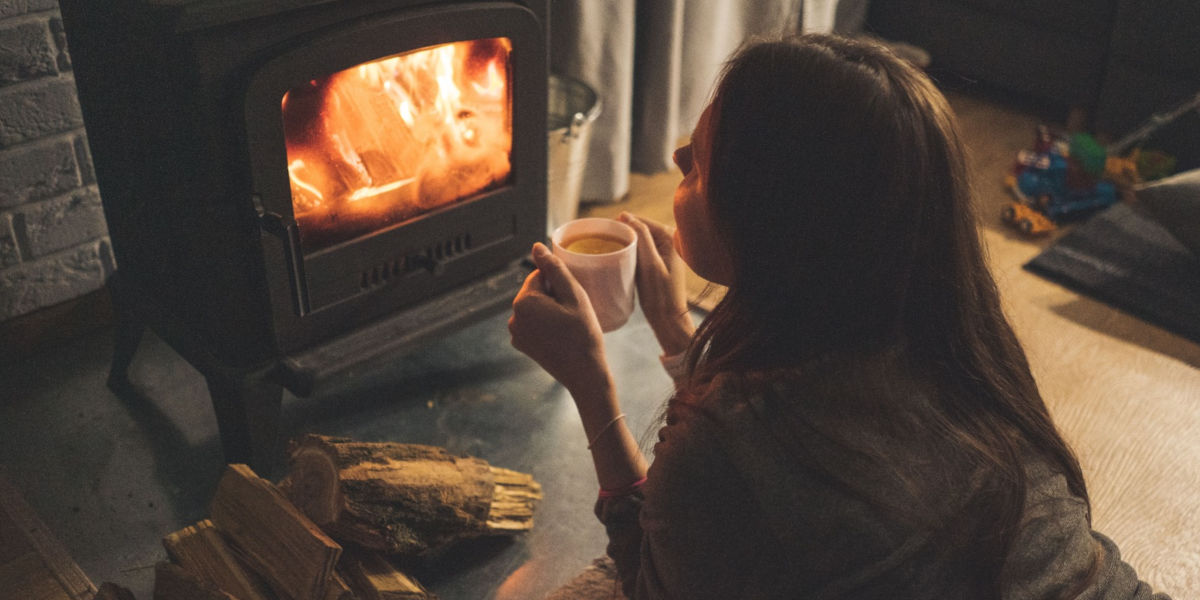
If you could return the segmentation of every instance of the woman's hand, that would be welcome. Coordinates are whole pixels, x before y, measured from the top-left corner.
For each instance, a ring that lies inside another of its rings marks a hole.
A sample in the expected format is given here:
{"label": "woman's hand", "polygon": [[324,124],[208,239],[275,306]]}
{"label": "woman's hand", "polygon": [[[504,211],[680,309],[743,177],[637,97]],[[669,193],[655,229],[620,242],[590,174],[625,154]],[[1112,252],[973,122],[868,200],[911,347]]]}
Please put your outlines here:
{"label": "woman's hand", "polygon": [[626,425],[620,418],[620,408],[604,355],[602,331],[586,293],[562,262],[540,242],[533,245],[532,258],[538,268],[528,276],[513,302],[513,313],[508,325],[513,346],[534,360],[568,389],[575,401],[589,446],[601,489],[619,489],[645,477],[646,463]]}
{"label": "woman's hand", "polygon": [[640,306],[665,354],[669,356],[681,353],[686,350],[695,330],[688,308],[686,290],[686,275],[687,267],[674,248],[672,230],[662,224],[624,212],[620,215],[619,220],[634,228],[638,235],[638,259],[636,273],[636,281]]}
{"label": "woman's hand", "polygon": [[554,256],[542,243],[534,243],[531,257],[538,268],[527,277],[513,304],[513,313],[508,322],[513,347],[530,357],[578,398],[580,392],[612,385],[604,354],[602,332],[587,294],[559,258]]}

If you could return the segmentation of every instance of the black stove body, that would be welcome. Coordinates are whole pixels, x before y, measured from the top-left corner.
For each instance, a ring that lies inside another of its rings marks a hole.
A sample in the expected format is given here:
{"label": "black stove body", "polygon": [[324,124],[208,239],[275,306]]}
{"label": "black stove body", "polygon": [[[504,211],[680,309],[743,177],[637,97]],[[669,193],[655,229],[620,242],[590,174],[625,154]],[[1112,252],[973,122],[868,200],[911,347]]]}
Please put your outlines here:
{"label": "black stove body", "polygon": [[546,136],[548,0],[449,1],[445,0],[112,0],[61,0],[62,12],[91,150],[118,269],[109,283],[119,323],[110,386],[127,389],[126,370],[147,324],[206,376],[228,461],[269,464],[274,458],[283,387],[307,396],[326,378],[506,307],[528,269],[522,262],[533,242],[544,238],[546,211]]}

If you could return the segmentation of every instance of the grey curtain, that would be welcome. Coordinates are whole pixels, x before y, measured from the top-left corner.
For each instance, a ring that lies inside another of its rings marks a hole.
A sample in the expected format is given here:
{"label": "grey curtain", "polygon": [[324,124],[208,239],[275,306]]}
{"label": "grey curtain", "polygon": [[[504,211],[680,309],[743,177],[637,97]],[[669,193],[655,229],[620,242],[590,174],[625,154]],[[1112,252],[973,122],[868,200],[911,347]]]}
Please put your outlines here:
{"label": "grey curtain", "polygon": [[551,71],[580,79],[598,92],[603,109],[593,125],[581,195],[584,202],[611,202],[621,199],[628,191],[630,170],[650,173],[669,169],[671,154],[679,140],[689,134],[707,102],[724,61],[746,38],[756,35],[777,35],[785,31],[832,31],[838,0],[553,0],[551,8]]}

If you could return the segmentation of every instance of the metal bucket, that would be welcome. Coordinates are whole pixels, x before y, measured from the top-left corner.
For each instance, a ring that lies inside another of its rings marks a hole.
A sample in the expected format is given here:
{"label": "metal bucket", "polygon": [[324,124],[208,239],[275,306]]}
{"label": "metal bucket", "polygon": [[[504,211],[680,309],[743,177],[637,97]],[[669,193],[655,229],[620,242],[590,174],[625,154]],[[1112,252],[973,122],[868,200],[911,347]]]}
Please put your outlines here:
{"label": "metal bucket", "polygon": [[592,124],[600,114],[601,104],[597,93],[583,82],[566,76],[551,74],[549,78],[548,121],[548,201],[547,230],[548,234],[562,224],[577,217],[579,206],[583,173],[587,160],[589,142]]}

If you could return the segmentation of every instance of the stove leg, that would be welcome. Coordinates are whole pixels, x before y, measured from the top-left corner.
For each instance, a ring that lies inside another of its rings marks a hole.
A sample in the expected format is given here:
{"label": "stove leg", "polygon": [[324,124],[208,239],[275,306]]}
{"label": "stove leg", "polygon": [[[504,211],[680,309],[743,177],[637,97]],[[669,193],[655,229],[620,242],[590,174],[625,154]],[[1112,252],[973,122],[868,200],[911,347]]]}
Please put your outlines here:
{"label": "stove leg", "polygon": [[127,389],[131,386],[128,371],[146,328],[146,323],[136,315],[130,306],[126,298],[122,298],[110,279],[109,286],[113,301],[113,307],[115,315],[115,330],[113,355],[107,382],[107,386],[115,392]]}
{"label": "stove leg", "polygon": [[255,372],[213,375],[205,375],[218,423],[219,432],[226,463],[246,463],[260,476],[269,477],[280,457],[279,435],[283,386],[273,381],[262,371]]}

